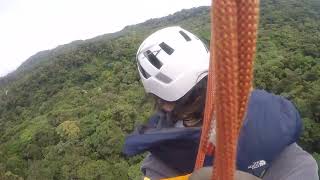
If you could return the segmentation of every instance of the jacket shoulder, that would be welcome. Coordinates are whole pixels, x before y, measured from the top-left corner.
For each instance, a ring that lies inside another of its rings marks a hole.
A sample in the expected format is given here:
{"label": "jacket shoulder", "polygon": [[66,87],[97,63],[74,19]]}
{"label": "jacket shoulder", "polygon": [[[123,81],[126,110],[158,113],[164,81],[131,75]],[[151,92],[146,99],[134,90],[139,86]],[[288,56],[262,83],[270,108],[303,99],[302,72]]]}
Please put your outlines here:
{"label": "jacket shoulder", "polygon": [[267,172],[263,179],[266,180],[275,180],[279,179],[286,180],[298,180],[302,179],[315,180],[319,180],[317,163],[313,157],[299,146],[295,143],[293,143],[285,149],[279,155],[272,163],[271,166]]}

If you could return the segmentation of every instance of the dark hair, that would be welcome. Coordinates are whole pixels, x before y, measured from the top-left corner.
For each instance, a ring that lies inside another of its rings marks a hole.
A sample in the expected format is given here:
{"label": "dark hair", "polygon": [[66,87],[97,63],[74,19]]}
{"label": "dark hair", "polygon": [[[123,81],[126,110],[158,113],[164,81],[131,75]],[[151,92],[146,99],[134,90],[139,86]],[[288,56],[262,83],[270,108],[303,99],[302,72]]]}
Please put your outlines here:
{"label": "dark hair", "polygon": [[[171,113],[172,113],[172,119],[177,120],[183,120],[185,125],[189,122],[190,122],[195,125],[195,124],[191,122],[197,122],[199,123],[195,123],[198,125],[202,119],[205,105],[206,92],[207,84],[207,77],[205,77],[199,82],[181,98],[174,102],[175,103],[175,107]],[[156,105],[155,106],[158,111],[161,111],[162,103],[166,101],[162,100],[155,96],[156,101]]]}

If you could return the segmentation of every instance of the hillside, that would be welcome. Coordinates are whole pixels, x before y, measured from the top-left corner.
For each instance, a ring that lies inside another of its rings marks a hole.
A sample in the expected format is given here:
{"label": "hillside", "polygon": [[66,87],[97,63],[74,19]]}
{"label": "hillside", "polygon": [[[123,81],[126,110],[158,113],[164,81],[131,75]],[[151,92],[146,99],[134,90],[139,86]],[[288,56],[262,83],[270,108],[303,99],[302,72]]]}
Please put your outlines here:
{"label": "hillside", "polygon": [[[145,121],[153,111],[153,103],[151,98],[145,95],[138,76],[135,63],[135,57],[136,51],[143,39],[156,30],[171,25],[179,25],[195,33],[208,44],[210,39],[210,24],[209,7],[200,7],[181,11],[169,16],[157,19],[152,19],[140,24],[128,26],[119,32],[99,36],[95,38],[83,41],[75,41],[70,44],[60,46],[55,49],[40,52],[31,57],[14,72],[5,77],[0,79],[0,179],[55,180],[66,179],[140,179],[139,164],[144,156],[127,158],[120,152],[125,135],[131,132],[136,124]],[[320,161],[320,4],[320,0],[263,0],[261,4],[261,17],[259,30],[258,51],[255,66],[255,86],[277,94],[281,94],[294,102],[299,110],[304,122],[304,132],[299,143]]]}

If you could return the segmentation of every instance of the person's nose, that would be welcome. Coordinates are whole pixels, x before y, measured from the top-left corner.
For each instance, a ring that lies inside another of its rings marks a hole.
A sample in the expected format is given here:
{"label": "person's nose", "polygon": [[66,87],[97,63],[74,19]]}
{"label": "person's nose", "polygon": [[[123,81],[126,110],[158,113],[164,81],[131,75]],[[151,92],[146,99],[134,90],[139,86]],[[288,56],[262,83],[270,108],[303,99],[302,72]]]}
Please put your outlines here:
{"label": "person's nose", "polygon": [[162,106],[162,110],[166,112],[172,112],[175,106],[175,104],[171,102],[163,102]]}

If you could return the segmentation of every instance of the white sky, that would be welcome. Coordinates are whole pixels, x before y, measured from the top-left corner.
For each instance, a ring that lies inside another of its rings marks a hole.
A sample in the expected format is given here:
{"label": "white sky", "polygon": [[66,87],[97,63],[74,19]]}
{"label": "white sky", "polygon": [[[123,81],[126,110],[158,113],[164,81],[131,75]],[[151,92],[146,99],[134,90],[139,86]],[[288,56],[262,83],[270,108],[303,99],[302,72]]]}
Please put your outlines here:
{"label": "white sky", "polygon": [[151,18],[166,16],[182,9],[206,5],[210,5],[211,0],[111,0],[17,0],[0,0],[0,76],[3,76],[17,68],[21,63],[34,54],[40,51],[54,48],[59,45],[68,43],[75,40],[86,39],[104,34],[118,31],[127,25],[137,24]]}

